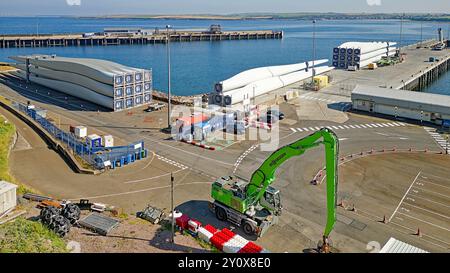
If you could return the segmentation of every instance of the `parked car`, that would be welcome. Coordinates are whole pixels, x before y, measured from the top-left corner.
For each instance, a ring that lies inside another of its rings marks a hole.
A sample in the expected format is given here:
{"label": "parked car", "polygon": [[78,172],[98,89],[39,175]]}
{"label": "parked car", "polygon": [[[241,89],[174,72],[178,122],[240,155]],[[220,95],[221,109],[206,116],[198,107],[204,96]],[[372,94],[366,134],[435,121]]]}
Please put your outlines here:
{"label": "parked car", "polygon": [[284,113],[280,112],[282,111],[274,110],[268,110],[267,112],[267,116],[275,116],[279,119],[277,120],[283,120],[285,117]]}

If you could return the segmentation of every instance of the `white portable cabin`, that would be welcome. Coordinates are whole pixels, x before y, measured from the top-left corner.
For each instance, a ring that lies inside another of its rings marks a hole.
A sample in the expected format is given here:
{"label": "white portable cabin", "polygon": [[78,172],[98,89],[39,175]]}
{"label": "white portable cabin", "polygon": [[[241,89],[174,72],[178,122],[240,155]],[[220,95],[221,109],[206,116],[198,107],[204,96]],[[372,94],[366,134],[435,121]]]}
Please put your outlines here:
{"label": "white portable cabin", "polygon": [[7,182],[2,180],[1,182],[0,180],[0,216],[1,216],[8,212],[16,207],[17,203],[17,197],[16,193],[17,185]]}

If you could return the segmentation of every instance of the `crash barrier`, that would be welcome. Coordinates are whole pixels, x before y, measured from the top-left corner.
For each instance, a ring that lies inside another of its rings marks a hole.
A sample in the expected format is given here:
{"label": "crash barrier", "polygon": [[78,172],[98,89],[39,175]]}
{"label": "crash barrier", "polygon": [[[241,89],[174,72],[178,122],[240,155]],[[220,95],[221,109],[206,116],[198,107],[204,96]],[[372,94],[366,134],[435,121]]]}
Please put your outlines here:
{"label": "crash barrier", "polygon": [[181,230],[185,230],[191,234],[197,237],[203,241],[212,245],[217,248],[217,249],[226,253],[269,253],[269,251],[254,243],[248,240],[226,228],[219,230],[214,227],[210,225],[203,226],[198,220],[192,219],[185,214],[183,214],[175,219],[177,225]]}
{"label": "crash barrier", "polygon": [[72,133],[63,131],[46,118],[39,114],[41,112],[31,108],[26,105],[15,102],[11,105],[16,109],[30,117],[35,121],[52,136],[61,141],[61,143],[78,155],[92,167],[98,170],[108,167],[112,169],[133,163],[134,162],[143,158],[146,158],[148,154],[148,150],[144,148],[144,141],[136,142],[126,146],[104,147],[91,147],[80,138],[76,136]]}

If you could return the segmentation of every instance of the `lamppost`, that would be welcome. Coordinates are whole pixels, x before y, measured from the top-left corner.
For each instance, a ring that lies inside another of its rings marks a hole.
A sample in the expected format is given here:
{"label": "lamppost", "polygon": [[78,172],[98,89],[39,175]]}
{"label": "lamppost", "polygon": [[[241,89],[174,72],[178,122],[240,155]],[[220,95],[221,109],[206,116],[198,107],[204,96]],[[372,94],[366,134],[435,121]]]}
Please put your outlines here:
{"label": "lamppost", "polygon": [[172,214],[171,231],[172,233],[171,242],[174,243],[175,231],[175,218],[174,201],[174,178],[172,172],[170,177],[171,181],[171,210]]}
{"label": "lamppost", "polygon": [[170,131],[171,131],[171,117],[170,119],[171,113],[171,67],[170,48],[170,38],[169,29],[172,28],[171,25],[166,25],[166,30],[167,40],[166,44],[167,54],[168,74],[168,125],[167,130]]}
{"label": "lamppost", "polygon": [[315,64],[316,54],[316,20],[313,20],[313,50],[312,71],[312,82],[314,81],[315,71],[315,67],[314,69]]}
{"label": "lamppost", "polygon": [[399,51],[399,56],[401,56],[402,43],[403,37],[403,22],[405,14],[403,13],[401,18],[400,27],[400,36]]}

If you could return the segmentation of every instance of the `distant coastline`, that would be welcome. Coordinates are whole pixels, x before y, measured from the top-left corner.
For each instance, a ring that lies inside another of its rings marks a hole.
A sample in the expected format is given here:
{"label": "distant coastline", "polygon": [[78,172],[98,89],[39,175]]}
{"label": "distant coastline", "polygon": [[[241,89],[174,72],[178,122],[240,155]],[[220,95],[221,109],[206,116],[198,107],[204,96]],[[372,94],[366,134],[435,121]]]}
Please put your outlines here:
{"label": "distant coastline", "polygon": [[373,14],[365,13],[245,13],[241,14],[230,14],[226,15],[204,14],[167,15],[135,15],[131,14],[94,16],[84,16],[78,18],[88,18],[123,19],[150,19],[193,20],[258,20],[262,19],[267,20],[287,19],[298,20],[361,20],[397,20],[402,18],[406,20],[423,21],[431,21],[450,22],[450,14],[422,14],[410,13],[406,14],[394,13],[390,14],[384,13],[377,13]]}

